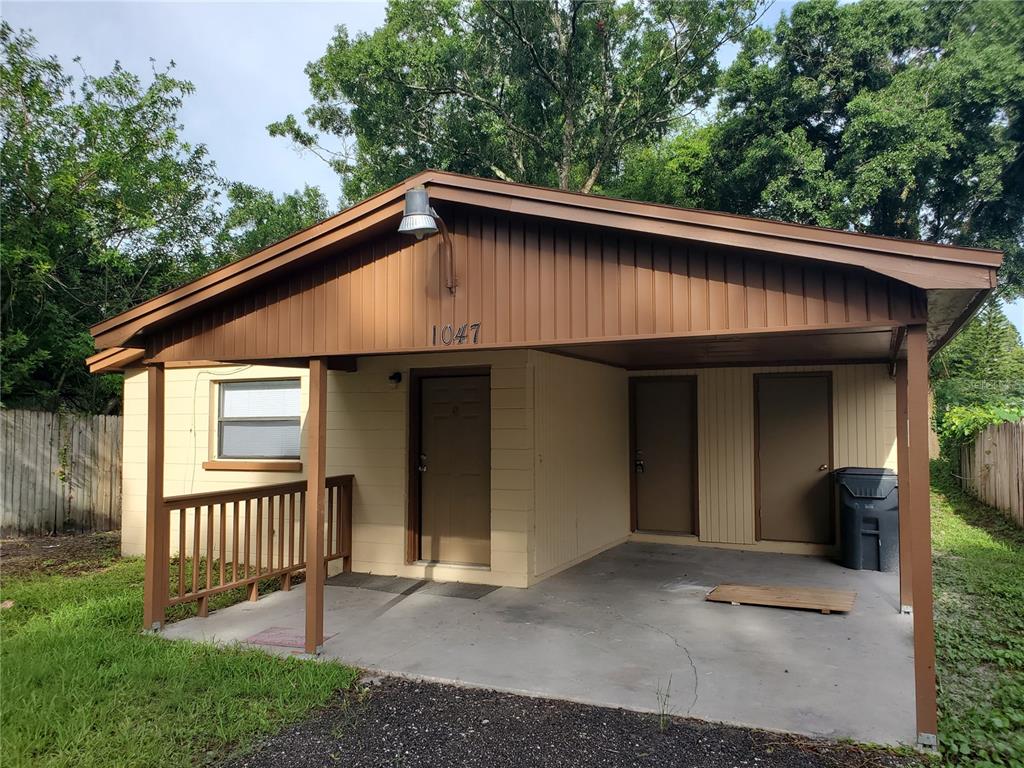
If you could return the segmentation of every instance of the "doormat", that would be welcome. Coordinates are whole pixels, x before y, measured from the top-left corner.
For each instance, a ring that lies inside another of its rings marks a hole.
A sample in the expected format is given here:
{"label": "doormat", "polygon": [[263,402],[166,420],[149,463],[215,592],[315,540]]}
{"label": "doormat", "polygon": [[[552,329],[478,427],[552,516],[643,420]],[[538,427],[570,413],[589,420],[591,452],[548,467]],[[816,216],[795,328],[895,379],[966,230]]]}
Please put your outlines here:
{"label": "doormat", "polygon": [[734,605],[745,604],[819,611],[824,614],[835,612],[848,612],[852,610],[857,594],[856,592],[818,588],[787,586],[753,586],[725,584],[717,586],[707,594],[706,600],[710,601],[730,603]]}
{"label": "doormat", "polygon": [[392,576],[385,576],[351,572],[336,575],[327,580],[327,585],[364,589],[402,595],[424,594],[465,599],[479,599],[500,588],[499,587],[458,582],[440,582]]}
{"label": "doormat", "polygon": [[[305,645],[305,638],[304,631],[289,627],[270,627],[244,640],[248,644],[304,649]],[[324,643],[335,635],[324,635]]]}

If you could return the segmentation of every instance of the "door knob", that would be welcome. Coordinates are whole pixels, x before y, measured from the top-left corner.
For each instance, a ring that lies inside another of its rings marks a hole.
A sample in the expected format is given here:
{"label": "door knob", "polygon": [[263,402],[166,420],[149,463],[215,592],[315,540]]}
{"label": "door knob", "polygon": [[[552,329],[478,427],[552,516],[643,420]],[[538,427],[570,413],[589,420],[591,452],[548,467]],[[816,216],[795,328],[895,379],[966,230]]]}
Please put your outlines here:
{"label": "door knob", "polygon": [[827,471],[828,469],[828,464],[822,464],[818,467],[818,471]]}
{"label": "door knob", "polygon": [[419,459],[419,464],[417,468],[418,472],[425,473],[427,470],[427,459],[426,455],[421,453]]}

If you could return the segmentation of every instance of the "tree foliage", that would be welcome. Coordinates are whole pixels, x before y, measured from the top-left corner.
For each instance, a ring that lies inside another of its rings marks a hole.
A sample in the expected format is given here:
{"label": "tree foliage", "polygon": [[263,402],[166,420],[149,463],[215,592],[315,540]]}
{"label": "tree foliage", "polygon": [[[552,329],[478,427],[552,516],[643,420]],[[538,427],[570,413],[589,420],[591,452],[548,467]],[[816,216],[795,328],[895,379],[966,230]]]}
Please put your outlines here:
{"label": "tree foliage", "polygon": [[215,190],[218,181],[205,147],[186,144],[179,136],[178,111],[193,86],[171,76],[169,70],[154,71],[146,83],[117,65],[108,76],[72,78],[55,59],[42,57],[34,51],[35,39],[4,24],[0,28],[0,107],[3,146],[0,152],[0,267],[2,271],[2,391],[4,404],[55,409],[62,404],[87,410],[103,410],[119,401],[118,379],[89,377],[82,360],[93,351],[88,326],[206,270],[209,264],[208,240],[218,225]]}
{"label": "tree foliage", "polygon": [[955,410],[953,429],[963,431],[957,424],[1010,410],[1024,408],[1024,351],[1019,333],[1007,318],[998,301],[989,301],[979,313],[931,362],[931,379],[935,400],[935,423],[940,434],[948,433],[945,423],[948,414]]}
{"label": "tree foliage", "polygon": [[213,267],[255,251],[327,216],[327,202],[319,190],[309,187],[281,198],[247,184],[231,184],[223,201],[224,185],[203,145],[190,145],[180,137],[179,112],[193,85],[172,77],[169,70],[155,70],[146,81],[117,65],[108,76],[72,78],[55,59],[36,54],[34,37],[0,26],[0,111],[4,141],[0,157],[0,265],[2,269],[2,397],[4,406],[102,411],[119,407],[120,376],[89,376],[83,359],[94,351],[89,326],[208,271]]}
{"label": "tree foliage", "polygon": [[[867,0],[841,5],[835,0],[799,2],[772,30],[753,26],[760,0],[628,0],[621,2],[478,0],[390,0],[385,24],[370,34],[351,36],[340,26],[323,56],[307,67],[313,101],[302,121],[291,115],[269,129],[326,159],[343,176],[345,197],[360,199],[427,167],[694,207],[723,210],[874,233],[999,248],[1007,252],[1002,294],[1024,293],[1024,5],[1015,3]],[[36,54],[32,37],[1,26],[0,105],[4,145],[0,154],[0,266],[2,270],[2,395],[4,404],[101,410],[116,402],[116,378],[88,377],[81,360],[92,350],[87,326],[232,259],[239,258],[326,217],[329,208],[320,191],[308,187],[279,198],[247,184],[224,185],[202,145],[192,146],[180,138],[179,111],[192,86],[162,69],[143,79],[117,66],[106,76],[72,78],[57,61]],[[935,361],[936,392],[943,406],[1012,402],[1024,377],[1018,342],[995,304]],[[717,62],[725,42],[743,39],[735,61],[723,75]]]}
{"label": "tree foliage", "polygon": [[266,246],[279,241],[328,217],[330,212],[326,197],[318,188],[307,185],[301,190],[277,198],[270,192],[245,183],[237,182],[227,187],[227,198],[230,205],[224,218],[214,246],[218,262],[224,263],[246,256]]}
{"label": "tree foliage", "polygon": [[710,208],[715,199],[716,182],[709,174],[712,148],[711,130],[692,121],[685,121],[677,132],[664,140],[640,147],[628,149],[623,155],[620,172],[606,184],[595,187],[595,192],[626,198],[693,208]]}
{"label": "tree foliage", "polygon": [[[390,0],[385,24],[373,33],[353,36],[340,26],[323,57],[306,67],[314,102],[306,111],[307,128],[293,115],[269,127],[273,135],[285,135],[329,160],[344,178],[347,198],[363,198],[429,166],[585,192],[617,166],[624,152],[645,146],[665,133],[681,113],[708,104],[716,81],[718,51],[755,20],[756,0],[650,0],[646,2],[587,2],[583,0]],[[324,141],[351,139],[355,141],[349,152],[327,151]]]}
{"label": "tree foliage", "polygon": [[[679,153],[685,157],[673,181],[664,177],[653,189],[657,199],[822,226],[1005,250],[1008,259],[1002,274],[1005,291],[1018,293],[1024,286],[1024,7],[1021,3],[870,0],[840,6],[835,0],[811,0],[799,4],[771,30],[755,28],[748,34],[735,61],[722,78],[718,113],[702,130],[671,139],[649,155],[630,158],[642,166],[663,166]],[[645,185],[634,183],[654,172],[627,166],[609,192],[647,198]],[[709,145],[704,166],[694,170],[690,159],[696,146]],[[707,183],[696,200],[691,196],[695,176]],[[665,187],[677,187],[676,199],[666,200]]]}

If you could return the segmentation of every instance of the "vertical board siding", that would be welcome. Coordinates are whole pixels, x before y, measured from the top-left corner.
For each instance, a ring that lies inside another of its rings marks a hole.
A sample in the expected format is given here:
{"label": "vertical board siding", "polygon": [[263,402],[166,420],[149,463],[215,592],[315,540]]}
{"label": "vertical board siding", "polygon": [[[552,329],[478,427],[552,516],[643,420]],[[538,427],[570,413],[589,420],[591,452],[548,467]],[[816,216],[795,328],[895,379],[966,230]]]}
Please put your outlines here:
{"label": "vertical board siding", "polygon": [[573,563],[586,556],[623,540],[629,532],[628,377],[622,369],[531,351],[529,359],[534,378],[536,431],[534,560],[531,575],[541,577]]}
{"label": "vertical board siding", "polygon": [[562,341],[793,329],[831,325],[904,323],[914,318],[913,289],[885,278],[865,279],[863,272],[852,267],[824,266],[698,244],[608,232],[567,223],[539,223],[521,217],[457,212],[450,221],[457,289],[453,297],[444,285],[443,240],[437,236],[420,241],[390,233],[308,263],[270,285],[261,286],[150,335],[149,356],[162,361],[209,359],[259,359],[274,356],[340,355],[414,351],[436,347],[430,328],[447,324],[480,323],[478,346],[548,344]]}
{"label": "vertical board siding", "polygon": [[988,426],[977,435],[971,443],[961,448],[961,486],[987,504],[1003,511],[1017,526],[1024,527],[1024,421]]}
{"label": "vertical board siding", "polygon": [[119,528],[121,521],[121,417],[78,415],[19,410],[3,410],[0,415],[2,421],[3,471],[0,517],[0,530],[5,536],[52,533],[70,529],[78,531],[107,531]]}
{"label": "vertical board siding", "polygon": [[632,374],[637,376],[675,374],[696,376],[698,383],[698,477],[700,539],[707,542],[751,545],[756,543],[755,516],[755,439],[754,374],[811,371],[831,371],[833,379],[833,447],[835,467],[858,466],[896,468],[896,431],[895,386],[884,365],[852,365],[691,369],[654,371]]}

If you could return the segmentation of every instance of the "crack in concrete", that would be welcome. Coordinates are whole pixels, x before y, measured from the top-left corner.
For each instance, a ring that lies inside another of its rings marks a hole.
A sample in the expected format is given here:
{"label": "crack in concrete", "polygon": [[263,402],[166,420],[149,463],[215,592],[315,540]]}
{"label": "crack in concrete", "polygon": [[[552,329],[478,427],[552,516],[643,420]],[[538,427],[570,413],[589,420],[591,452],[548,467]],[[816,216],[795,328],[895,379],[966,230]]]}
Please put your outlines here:
{"label": "crack in concrete", "polygon": [[[674,635],[659,627],[644,622],[632,621],[636,625],[648,628],[665,636],[672,640],[678,649],[682,650],[686,656],[693,674],[694,686],[693,697],[685,713],[688,716],[697,702],[699,697],[699,681],[698,672],[692,656],[687,647]],[[621,617],[626,621],[631,621],[629,618]]]}
{"label": "crack in concrete", "polygon": [[[684,714],[688,716],[699,699],[699,677],[697,668],[692,656],[688,649],[676,636],[657,626],[631,618],[621,613],[609,605],[604,605],[603,610],[610,612],[620,621],[652,630],[670,639],[678,649],[682,650],[688,660],[693,676],[694,684],[693,697]],[[565,598],[558,595],[549,593],[547,596],[567,605],[602,610],[601,606]]]}

